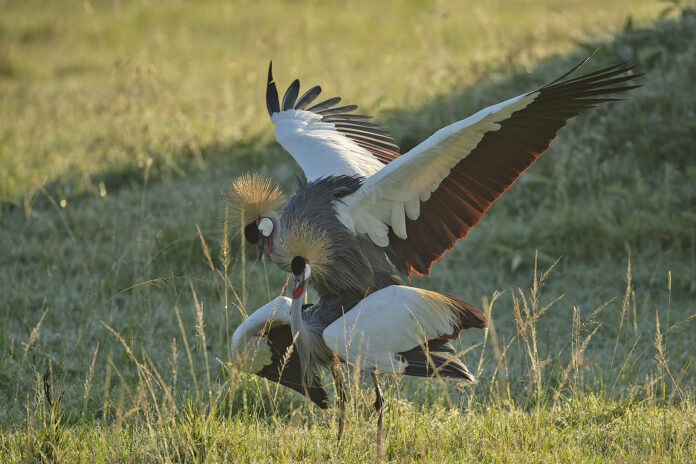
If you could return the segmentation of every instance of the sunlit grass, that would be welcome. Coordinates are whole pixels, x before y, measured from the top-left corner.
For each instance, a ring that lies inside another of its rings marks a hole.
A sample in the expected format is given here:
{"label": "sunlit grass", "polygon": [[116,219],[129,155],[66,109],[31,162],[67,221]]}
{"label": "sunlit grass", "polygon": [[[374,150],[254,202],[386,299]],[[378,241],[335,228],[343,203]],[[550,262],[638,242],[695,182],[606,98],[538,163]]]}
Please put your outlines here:
{"label": "sunlit grass", "polygon": [[[242,318],[280,292],[287,277],[269,264],[245,259],[244,243],[235,225],[226,224],[222,196],[231,178],[251,168],[273,175],[291,193],[294,186],[288,156],[272,142],[263,98],[266,63],[271,57],[280,83],[298,77],[377,114],[406,149],[449,122],[556,78],[602,42],[587,71],[625,59],[644,62],[646,86],[629,93],[627,101],[597,109],[572,121],[551,148],[489,211],[478,226],[435,266],[431,279],[414,279],[414,284],[461,296],[491,313],[491,329],[462,333],[459,343],[463,360],[480,378],[476,385],[382,376],[387,403],[384,456],[395,461],[688,461],[694,454],[693,302],[696,289],[696,171],[693,130],[696,96],[688,85],[696,74],[696,15],[688,11],[675,20],[639,28],[665,6],[657,2],[631,2],[634,26],[612,39],[629,13],[624,4],[611,2],[519,8],[512,17],[501,2],[462,10],[444,3],[392,11],[367,9],[361,22],[358,5],[336,16],[332,4],[189,5],[183,2],[87,2],[39,8],[20,2],[4,4],[0,20],[0,192],[4,200],[0,233],[0,462],[45,461],[141,462],[324,461],[364,462],[373,459],[375,426],[372,391],[346,372],[351,401],[343,445],[335,444],[338,409],[321,412],[296,393],[228,367],[230,334]],[[562,255],[552,272],[542,280],[546,270]]]}
{"label": "sunlit grass", "polygon": [[[672,373],[667,361],[666,337],[692,321],[696,313],[670,325],[660,325],[670,311],[671,281],[666,282],[667,307],[657,308],[655,325],[633,319],[632,335],[641,334],[629,350],[614,351],[610,368],[593,366],[590,353],[610,353],[606,347],[595,347],[595,336],[610,302],[601,303],[585,316],[577,306],[569,316],[569,335],[558,353],[538,346],[540,330],[549,323],[548,315],[560,309],[563,297],[547,298],[541,291],[553,277],[553,267],[538,270],[536,261],[531,289],[512,289],[515,329],[501,327],[497,318],[500,293],[484,300],[484,310],[492,321],[481,342],[461,350],[479,379],[476,384],[382,376],[387,400],[383,459],[433,462],[475,460],[542,462],[588,462],[619,459],[637,463],[655,459],[687,462],[696,451],[692,383],[682,384],[689,365]],[[362,462],[375,459],[375,416],[371,392],[356,370],[343,368],[349,402],[342,442],[336,441],[339,412],[333,392],[332,408],[324,413],[298,395],[274,383],[239,371],[233,366],[217,358],[215,382],[211,383],[202,305],[192,284],[193,306],[189,311],[198,321],[193,332],[185,328],[178,308],[174,309],[181,335],[173,340],[170,359],[157,359],[142,346],[139,351],[118,331],[103,323],[113,341],[104,369],[103,402],[95,417],[77,416],[62,403],[63,390],[50,367],[18,401],[26,412],[23,427],[10,427],[0,437],[0,447],[7,462],[37,459],[52,462],[99,459],[108,462],[161,462],[296,461]],[[240,291],[224,279],[224,256],[214,262],[201,235],[201,245],[211,272],[210,286]],[[630,264],[626,271],[620,323],[630,325],[630,296],[633,290]],[[94,375],[97,344],[83,388],[86,405]],[[32,332],[23,355],[34,348],[42,322]],[[177,338],[184,347],[185,355],[177,355]],[[242,312],[241,299],[231,306]],[[135,371],[131,379],[123,374]]]}

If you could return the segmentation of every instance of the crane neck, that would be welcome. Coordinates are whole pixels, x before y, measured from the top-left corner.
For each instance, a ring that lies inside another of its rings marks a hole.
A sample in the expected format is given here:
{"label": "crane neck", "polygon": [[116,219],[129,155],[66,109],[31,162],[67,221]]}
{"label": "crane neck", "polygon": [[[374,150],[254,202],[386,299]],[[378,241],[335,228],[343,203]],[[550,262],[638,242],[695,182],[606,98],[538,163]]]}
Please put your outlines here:
{"label": "crane neck", "polygon": [[291,329],[293,338],[297,341],[299,341],[303,327],[302,316],[303,297],[305,290],[303,289],[301,293],[297,297],[293,296],[291,307]]}
{"label": "crane neck", "polygon": [[311,360],[311,354],[309,348],[305,346],[308,340],[304,334],[305,330],[302,319],[302,309],[305,290],[304,286],[298,294],[293,293],[293,297],[291,307],[291,329],[295,348],[300,359],[301,373],[301,377],[303,381],[309,383],[310,374],[314,370],[310,368]]}

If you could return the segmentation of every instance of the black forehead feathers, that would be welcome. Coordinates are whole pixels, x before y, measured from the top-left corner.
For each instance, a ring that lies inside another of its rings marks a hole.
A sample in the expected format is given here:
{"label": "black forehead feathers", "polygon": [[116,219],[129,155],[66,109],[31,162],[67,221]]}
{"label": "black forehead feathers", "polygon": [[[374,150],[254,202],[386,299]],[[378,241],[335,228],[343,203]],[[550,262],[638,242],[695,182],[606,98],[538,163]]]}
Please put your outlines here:
{"label": "black forehead feathers", "polygon": [[301,275],[304,271],[306,263],[306,262],[305,258],[299,256],[295,256],[297,257],[294,257],[291,263],[291,269],[294,275]]}
{"label": "black forehead feathers", "polygon": [[255,221],[247,225],[244,229],[244,234],[245,238],[249,243],[254,244],[258,243],[259,236],[259,232],[258,227]]}

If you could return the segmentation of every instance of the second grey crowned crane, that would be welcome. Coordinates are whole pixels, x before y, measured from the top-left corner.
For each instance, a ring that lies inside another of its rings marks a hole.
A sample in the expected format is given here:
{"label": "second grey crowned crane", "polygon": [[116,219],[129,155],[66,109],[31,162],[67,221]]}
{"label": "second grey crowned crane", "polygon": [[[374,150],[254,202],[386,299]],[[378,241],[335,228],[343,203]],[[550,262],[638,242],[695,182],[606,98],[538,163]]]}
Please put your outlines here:
{"label": "second grey crowned crane", "polygon": [[[346,362],[372,374],[376,395],[375,408],[379,411],[378,426],[378,444],[381,439],[382,412],[384,401],[375,374],[388,373],[427,377],[439,377],[473,381],[475,377],[455,355],[455,351],[449,341],[457,338],[460,331],[471,327],[485,328],[488,318],[476,307],[452,295],[395,284],[378,290],[355,303],[310,306],[303,309],[303,299],[307,285],[316,286],[332,280],[331,271],[336,270],[331,239],[326,231],[303,221],[284,230],[283,247],[294,257],[289,261],[293,276],[292,298],[280,297],[251,315],[234,333],[232,347],[235,363],[246,366],[246,370],[270,378],[299,391],[301,383],[308,397],[323,408],[327,402],[317,376],[318,366],[331,369],[337,383],[342,408],[345,399],[336,368],[338,363]],[[277,347],[282,345],[288,348],[289,365],[281,365]],[[285,333],[282,341],[272,334],[272,330]]]}

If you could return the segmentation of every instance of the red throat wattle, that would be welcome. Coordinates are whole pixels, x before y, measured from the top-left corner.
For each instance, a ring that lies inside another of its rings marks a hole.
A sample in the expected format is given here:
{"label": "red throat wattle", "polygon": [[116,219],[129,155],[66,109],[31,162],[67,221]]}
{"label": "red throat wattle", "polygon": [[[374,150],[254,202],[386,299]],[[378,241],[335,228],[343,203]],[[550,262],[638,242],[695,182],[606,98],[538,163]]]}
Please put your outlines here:
{"label": "red throat wattle", "polygon": [[292,297],[293,299],[297,299],[301,297],[304,291],[304,287],[305,285],[303,282],[300,286],[292,290]]}

